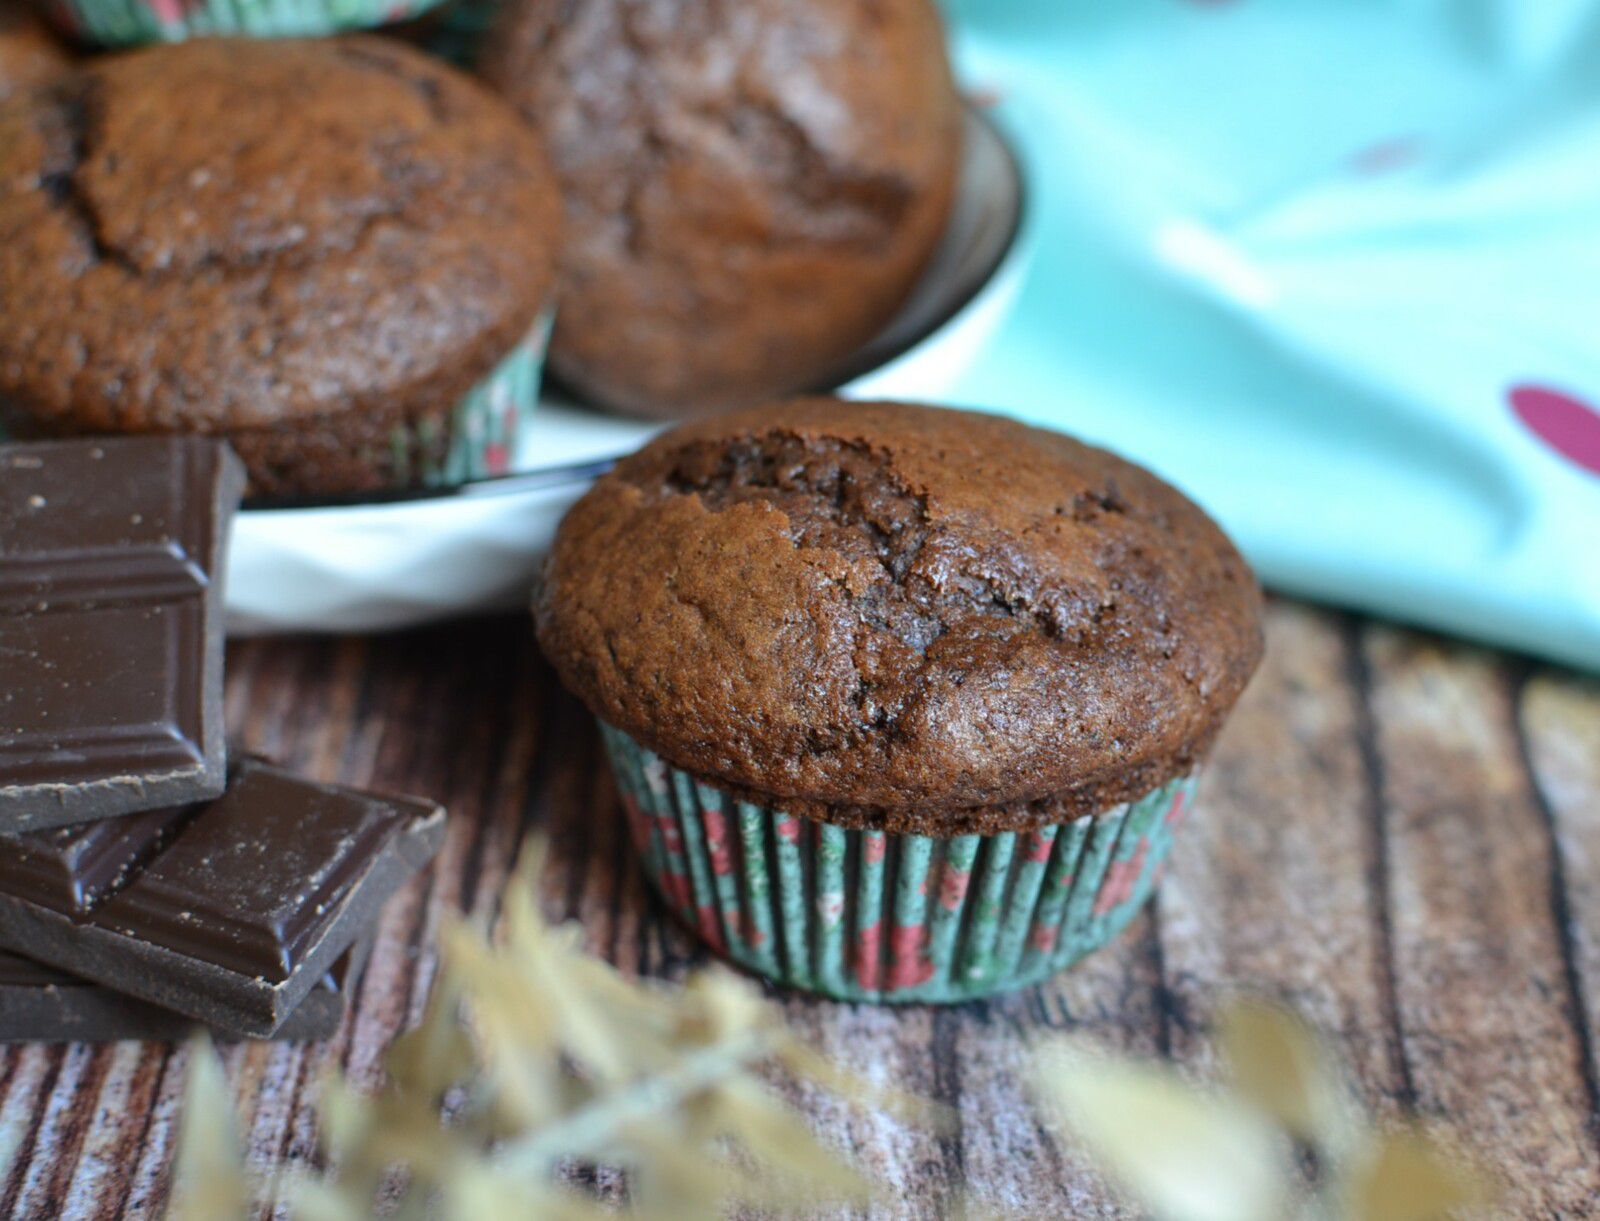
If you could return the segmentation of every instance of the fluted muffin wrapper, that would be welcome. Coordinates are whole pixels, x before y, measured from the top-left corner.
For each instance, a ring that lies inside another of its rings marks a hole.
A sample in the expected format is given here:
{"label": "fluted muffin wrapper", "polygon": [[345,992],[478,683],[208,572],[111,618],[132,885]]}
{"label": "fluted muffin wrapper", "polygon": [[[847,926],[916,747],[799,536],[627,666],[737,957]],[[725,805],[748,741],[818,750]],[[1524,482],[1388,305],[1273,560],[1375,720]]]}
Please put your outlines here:
{"label": "fluted muffin wrapper", "polygon": [[1194,774],[1166,783],[1137,800],[1068,823],[1022,832],[942,838],[839,827],[741,801],[673,766],[619,730],[601,725],[633,838],[651,882],[672,911],[722,957],[780,984],[842,1000],[887,1003],[950,1003],[976,999],[1037,982],[1074,963],[1121,931],[1150,896],[1177,829],[1189,811],[1198,777]]}
{"label": "fluted muffin wrapper", "polygon": [[[428,416],[395,429],[390,437],[389,467],[396,486],[447,486],[512,472],[520,438],[533,421],[540,394],[546,350],[553,323],[553,312],[545,311],[527,337],[469,392],[444,422]],[[442,439],[436,434],[443,428],[449,435]]]}
{"label": "fluted muffin wrapper", "polygon": [[206,36],[302,37],[381,27],[410,19],[436,6],[441,0],[50,0],[49,9],[57,24],[77,39],[107,47],[126,47]]}

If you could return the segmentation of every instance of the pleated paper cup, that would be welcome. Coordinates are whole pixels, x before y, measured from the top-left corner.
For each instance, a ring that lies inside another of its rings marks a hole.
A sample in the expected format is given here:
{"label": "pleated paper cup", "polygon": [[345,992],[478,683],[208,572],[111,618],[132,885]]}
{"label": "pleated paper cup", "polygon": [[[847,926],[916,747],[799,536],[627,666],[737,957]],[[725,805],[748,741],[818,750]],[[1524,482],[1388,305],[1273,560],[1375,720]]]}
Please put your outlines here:
{"label": "pleated paper cup", "polygon": [[408,20],[434,7],[441,0],[52,0],[47,10],[56,23],[75,39],[105,47],[127,47],[207,36],[308,37],[381,27]]}
{"label": "pleated paper cup", "polygon": [[1023,832],[941,838],[838,827],[740,801],[674,767],[623,733],[601,725],[635,843],[653,884],[672,911],[724,958],[782,985],[842,1000],[887,1003],[951,1003],[975,999],[1038,982],[1105,944],[1124,928],[1149,897],[1177,829],[1190,808],[1197,777],[1189,774],[1132,801],[1072,822]]}
{"label": "pleated paper cup", "polygon": [[395,486],[447,486],[512,472],[520,439],[533,420],[539,399],[545,354],[554,317],[547,312],[524,340],[470,391],[446,418],[426,417],[396,429],[390,438],[390,452],[386,465]]}

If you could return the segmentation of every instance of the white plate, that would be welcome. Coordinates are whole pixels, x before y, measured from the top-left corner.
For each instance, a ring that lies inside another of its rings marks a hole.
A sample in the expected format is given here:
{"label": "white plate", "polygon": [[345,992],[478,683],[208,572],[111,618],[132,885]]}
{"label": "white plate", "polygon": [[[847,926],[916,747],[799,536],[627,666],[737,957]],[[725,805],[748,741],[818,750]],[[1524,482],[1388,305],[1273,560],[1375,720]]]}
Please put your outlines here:
{"label": "white plate", "polygon": [[[636,448],[660,426],[609,416],[551,396],[540,405],[539,422],[518,457],[519,473],[405,499],[360,504],[247,509],[237,518],[228,573],[228,626],[232,634],[368,631],[405,627],[468,612],[513,606],[525,600],[544,552],[563,513],[614,457]],[[994,125],[975,113],[969,115],[961,188],[947,234],[917,289],[891,324],[828,383],[848,397],[938,401],[1004,317],[1022,277],[1022,246],[1017,241],[1024,190],[1017,162]]]}

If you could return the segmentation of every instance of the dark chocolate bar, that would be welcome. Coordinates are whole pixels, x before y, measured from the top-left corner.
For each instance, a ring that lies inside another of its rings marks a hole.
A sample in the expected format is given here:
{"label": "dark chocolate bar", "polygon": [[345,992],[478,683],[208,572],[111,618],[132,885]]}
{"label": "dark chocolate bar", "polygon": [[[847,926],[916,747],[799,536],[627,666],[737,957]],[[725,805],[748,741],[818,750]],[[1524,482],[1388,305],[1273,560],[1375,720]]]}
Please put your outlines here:
{"label": "dark chocolate bar", "polygon": [[[108,1042],[128,1040],[176,1042],[196,1028],[195,1020],[15,954],[0,950],[0,1042]],[[359,978],[372,944],[370,937],[348,951],[271,1036],[278,1041],[316,1041],[332,1037],[342,1024],[351,990]]]}
{"label": "dark chocolate bar", "polygon": [[226,792],[214,801],[0,839],[0,946],[239,1035],[270,1037],[346,949],[370,926],[383,902],[436,852],[444,831],[444,811],[435,804],[311,782],[247,758],[232,766]]}
{"label": "dark chocolate bar", "polygon": [[10,833],[80,822],[216,796],[224,783],[222,575],[229,527],[243,487],[242,468],[225,445],[203,438],[149,438],[0,444],[0,832]]}

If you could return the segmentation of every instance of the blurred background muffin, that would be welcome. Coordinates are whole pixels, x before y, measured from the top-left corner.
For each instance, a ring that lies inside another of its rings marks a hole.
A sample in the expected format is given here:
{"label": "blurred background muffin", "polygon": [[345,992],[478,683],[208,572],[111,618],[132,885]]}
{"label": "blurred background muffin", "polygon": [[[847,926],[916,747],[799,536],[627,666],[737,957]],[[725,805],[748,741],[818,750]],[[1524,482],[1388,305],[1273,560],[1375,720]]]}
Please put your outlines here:
{"label": "blurred background muffin", "polygon": [[20,91],[44,82],[63,71],[71,62],[67,52],[33,13],[17,4],[0,0],[0,103]]}
{"label": "blurred background muffin", "polygon": [[566,229],[560,264],[562,312],[551,347],[552,369],[581,394],[616,409],[657,417],[705,414],[819,383],[890,318],[918,279],[947,221],[958,169],[961,117],[938,16],[929,0],[586,0],[510,0],[487,42],[481,70],[543,132],[564,198]]}
{"label": "blurred background muffin", "polygon": [[51,87],[0,106],[0,283],[33,285],[34,291],[0,297],[0,413],[18,436],[187,431],[226,436],[244,459],[255,495],[323,494],[455,480],[504,470],[522,421],[535,407],[559,208],[538,138],[503,102],[470,78],[393,40],[354,36],[324,41],[202,40],[87,61]]}

